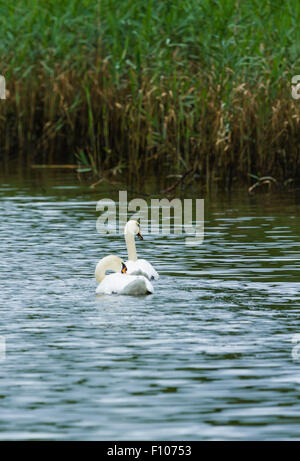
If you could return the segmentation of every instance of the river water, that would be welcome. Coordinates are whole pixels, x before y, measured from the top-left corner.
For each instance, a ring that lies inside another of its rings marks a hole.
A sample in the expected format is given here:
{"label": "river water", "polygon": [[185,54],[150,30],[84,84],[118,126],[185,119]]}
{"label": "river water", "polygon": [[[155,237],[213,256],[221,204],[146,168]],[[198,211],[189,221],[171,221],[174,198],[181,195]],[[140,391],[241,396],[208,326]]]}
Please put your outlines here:
{"label": "river water", "polygon": [[205,237],[202,245],[190,246],[185,244],[184,235],[145,235],[144,241],[137,243],[138,255],[152,262],[161,278],[154,283],[155,293],[150,296],[95,296],[94,267],[100,258],[111,253],[127,258],[123,235],[100,235],[96,230],[96,202],[103,197],[116,197],[117,185],[112,193],[110,184],[98,192],[79,182],[71,175],[67,178],[57,174],[47,177],[37,174],[26,179],[2,178],[0,190],[0,310],[0,440],[243,440],[300,439],[300,297],[300,197],[294,192],[248,195],[246,190],[205,198]]}

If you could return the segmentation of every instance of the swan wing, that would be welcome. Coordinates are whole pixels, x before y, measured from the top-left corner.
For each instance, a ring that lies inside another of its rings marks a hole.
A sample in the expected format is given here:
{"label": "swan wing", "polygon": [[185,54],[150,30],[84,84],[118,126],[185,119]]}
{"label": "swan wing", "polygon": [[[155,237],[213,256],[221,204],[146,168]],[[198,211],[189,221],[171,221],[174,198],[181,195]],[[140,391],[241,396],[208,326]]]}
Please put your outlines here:
{"label": "swan wing", "polygon": [[136,261],[128,261],[126,262],[127,270],[127,274],[132,275],[141,275],[145,277],[150,280],[157,280],[159,277],[159,275],[152,265],[147,261],[143,259],[139,259]]}

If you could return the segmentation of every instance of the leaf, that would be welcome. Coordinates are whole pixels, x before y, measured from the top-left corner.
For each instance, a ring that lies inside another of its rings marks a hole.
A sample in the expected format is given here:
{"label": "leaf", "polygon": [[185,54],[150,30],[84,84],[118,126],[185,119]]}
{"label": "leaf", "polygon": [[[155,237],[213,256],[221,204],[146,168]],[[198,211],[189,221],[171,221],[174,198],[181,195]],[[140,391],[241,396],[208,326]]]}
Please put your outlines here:
{"label": "leaf", "polygon": [[83,173],[92,171],[92,168],[78,168],[76,171],[79,173]]}

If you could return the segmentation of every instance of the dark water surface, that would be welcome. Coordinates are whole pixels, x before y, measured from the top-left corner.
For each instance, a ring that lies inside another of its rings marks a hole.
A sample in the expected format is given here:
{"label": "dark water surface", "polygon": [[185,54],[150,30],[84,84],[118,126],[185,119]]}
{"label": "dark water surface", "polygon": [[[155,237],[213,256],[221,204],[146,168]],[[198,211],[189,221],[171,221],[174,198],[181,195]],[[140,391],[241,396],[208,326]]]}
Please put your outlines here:
{"label": "dark water surface", "polygon": [[139,256],[151,261],[160,274],[153,296],[95,296],[94,266],[100,258],[111,253],[127,258],[124,236],[103,236],[96,233],[96,203],[100,198],[117,196],[108,188],[97,194],[71,177],[68,183],[57,175],[47,182],[37,175],[34,180],[3,180],[0,189],[0,310],[0,339],[6,343],[6,355],[0,355],[0,439],[70,440],[105,439],[159,440],[264,439],[300,439],[300,351],[297,345],[300,340],[300,200],[295,193],[248,196],[246,191],[205,199],[205,239],[202,245],[192,247],[185,245],[184,236],[146,235],[144,241],[137,243]]}

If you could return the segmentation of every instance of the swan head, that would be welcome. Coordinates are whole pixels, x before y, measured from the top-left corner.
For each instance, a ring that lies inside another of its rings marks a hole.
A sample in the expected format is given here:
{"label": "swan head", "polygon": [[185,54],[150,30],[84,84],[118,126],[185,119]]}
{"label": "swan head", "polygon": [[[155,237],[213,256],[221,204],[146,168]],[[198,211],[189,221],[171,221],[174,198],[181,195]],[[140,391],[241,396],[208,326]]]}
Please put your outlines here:
{"label": "swan head", "polygon": [[124,231],[125,235],[128,234],[137,235],[140,240],[143,240],[140,229],[140,225],[138,221],[133,220],[129,220],[126,225]]}
{"label": "swan head", "polygon": [[100,283],[104,278],[106,274],[106,271],[111,270],[115,272],[120,272],[124,275],[127,271],[127,267],[122,259],[117,256],[113,255],[109,255],[100,260],[97,265],[95,271],[95,277],[98,283]]}

